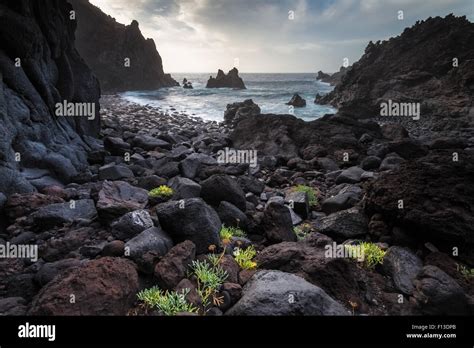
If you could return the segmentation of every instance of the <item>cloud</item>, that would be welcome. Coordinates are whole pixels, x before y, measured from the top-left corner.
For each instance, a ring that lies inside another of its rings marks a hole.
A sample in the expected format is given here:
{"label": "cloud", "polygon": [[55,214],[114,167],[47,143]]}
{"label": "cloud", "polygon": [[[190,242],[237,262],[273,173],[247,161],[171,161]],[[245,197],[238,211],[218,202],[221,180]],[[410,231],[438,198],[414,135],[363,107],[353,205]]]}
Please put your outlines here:
{"label": "cloud", "polygon": [[[424,2],[417,0],[211,0],[102,0],[90,0],[106,13],[127,24],[133,19],[137,19],[145,36],[154,38],[159,51],[163,58],[165,69],[169,71],[196,71],[215,72],[218,68],[231,69],[235,58],[239,58],[242,72],[313,72],[318,70],[333,71],[338,70],[343,58],[348,57],[351,63],[359,58],[368,42],[399,35],[405,27],[412,25],[418,20],[437,15],[443,16],[452,12],[458,15],[467,15],[470,20],[474,19],[473,0],[432,0]],[[397,16],[400,9],[404,14],[404,20],[398,20]]]}

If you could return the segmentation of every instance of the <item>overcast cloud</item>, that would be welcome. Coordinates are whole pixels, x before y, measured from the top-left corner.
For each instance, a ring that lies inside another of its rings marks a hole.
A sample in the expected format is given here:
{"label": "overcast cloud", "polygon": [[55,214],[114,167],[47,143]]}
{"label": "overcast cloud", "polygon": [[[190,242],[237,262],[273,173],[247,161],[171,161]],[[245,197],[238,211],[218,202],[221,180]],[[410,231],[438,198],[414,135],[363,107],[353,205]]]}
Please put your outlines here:
{"label": "overcast cloud", "polygon": [[[450,13],[467,16],[470,20],[474,21],[474,0],[261,0],[89,0],[121,23],[128,24],[134,19],[138,21],[144,36],[153,38],[162,57],[166,72],[214,72],[219,68],[230,70],[238,57],[241,72],[296,72],[337,71],[346,57],[352,62],[359,59],[369,40],[376,41],[399,35],[405,27],[413,25],[417,20],[423,20],[431,16],[444,16]],[[404,20],[398,20],[398,10],[404,11]],[[289,11],[294,11],[294,20],[289,19]]]}

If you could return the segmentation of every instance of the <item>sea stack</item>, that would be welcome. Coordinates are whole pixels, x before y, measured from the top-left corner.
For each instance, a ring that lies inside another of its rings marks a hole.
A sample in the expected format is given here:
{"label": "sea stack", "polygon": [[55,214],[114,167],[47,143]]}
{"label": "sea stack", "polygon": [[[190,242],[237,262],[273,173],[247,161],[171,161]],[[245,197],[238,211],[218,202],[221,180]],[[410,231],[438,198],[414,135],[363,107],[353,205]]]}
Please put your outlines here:
{"label": "sea stack", "polygon": [[305,107],[306,105],[306,100],[302,98],[299,94],[294,94],[290,101],[287,103],[285,104],[288,105],[296,107]]}
{"label": "sea stack", "polygon": [[207,83],[206,88],[226,88],[243,89],[247,89],[242,79],[238,74],[238,69],[234,67],[233,69],[229,71],[227,75],[220,69],[219,69],[216,77],[210,77]]}

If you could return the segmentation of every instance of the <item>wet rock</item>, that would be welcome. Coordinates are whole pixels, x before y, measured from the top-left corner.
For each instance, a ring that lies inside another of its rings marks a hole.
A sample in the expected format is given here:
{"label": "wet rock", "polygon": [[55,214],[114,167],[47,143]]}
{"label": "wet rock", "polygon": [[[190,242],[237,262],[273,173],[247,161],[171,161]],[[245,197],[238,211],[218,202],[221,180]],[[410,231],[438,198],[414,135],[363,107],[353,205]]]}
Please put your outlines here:
{"label": "wet rock", "polygon": [[186,178],[179,177],[175,177],[170,180],[168,184],[174,191],[173,199],[178,200],[199,197],[201,193],[201,186],[195,182],[190,179]]}
{"label": "wet rock", "polygon": [[112,231],[112,235],[116,238],[123,241],[133,237],[147,229],[153,227],[153,221],[148,211],[144,210],[137,210],[126,214],[121,217],[111,225]]}
{"label": "wet rock", "polygon": [[151,227],[142,232],[125,243],[125,255],[134,261],[144,273],[153,273],[153,268],[154,266],[153,259],[159,257],[164,256],[173,246],[173,242],[166,232],[164,232],[160,227]]}
{"label": "wet rock", "polygon": [[100,217],[106,221],[111,221],[131,211],[143,209],[146,205],[148,201],[148,191],[135,187],[123,181],[115,181],[113,182],[105,181],[99,193],[99,198],[97,204],[97,209],[99,212]]}
{"label": "wet rock", "polygon": [[258,271],[245,286],[243,290],[243,297],[225,314],[230,315],[254,315],[258,316],[277,315],[347,315],[348,313],[343,306],[334,300],[320,288],[311,284],[302,278],[297,276],[279,271]]}
{"label": "wet rock", "polygon": [[423,268],[423,263],[419,257],[418,257],[408,249],[396,246],[394,246],[389,248],[384,258],[382,268],[392,278],[395,285],[398,290],[407,295],[412,295],[414,288],[413,281]]}
{"label": "wet rock", "polygon": [[235,179],[227,175],[221,175],[214,175],[207,179],[201,182],[201,196],[209,205],[218,206],[223,200],[231,203],[244,212],[246,208],[246,203],[245,194]]}
{"label": "wet rock", "polygon": [[52,227],[74,222],[80,219],[89,220],[94,220],[97,216],[97,211],[94,204],[94,201],[90,199],[73,201],[70,202],[53,204],[39,208],[37,211],[30,215],[30,218],[33,224],[38,228],[43,229],[47,229]]}
{"label": "wet rock", "polygon": [[221,222],[217,213],[200,198],[192,198],[181,201],[173,201],[161,204],[156,207],[156,212],[162,227],[171,237],[175,243],[179,243],[188,240],[192,241],[196,246],[196,250],[197,254],[208,253],[210,245],[219,246],[220,244],[219,232],[221,228]]}

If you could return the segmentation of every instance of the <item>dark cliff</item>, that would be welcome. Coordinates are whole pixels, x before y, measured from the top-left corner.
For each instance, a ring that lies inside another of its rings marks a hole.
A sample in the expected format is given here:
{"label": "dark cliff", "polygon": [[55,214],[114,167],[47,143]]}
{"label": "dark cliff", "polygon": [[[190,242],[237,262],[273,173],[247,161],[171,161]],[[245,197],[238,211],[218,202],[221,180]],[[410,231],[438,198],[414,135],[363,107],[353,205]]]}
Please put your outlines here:
{"label": "dark cliff", "polygon": [[474,25],[465,18],[450,15],[444,18],[437,17],[416,23],[413,27],[405,29],[401,35],[383,42],[369,43],[362,58],[347,70],[341,81],[331,93],[323,97],[318,97],[316,102],[331,104],[339,108],[341,112],[359,117],[372,117],[380,112],[380,102],[390,99],[399,102],[420,102],[422,115],[439,116],[438,119],[466,116],[473,113],[474,71]]}
{"label": "dark cliff", "polygon": [[[27,178],[32,176],[53,182],[57,179],[67,182],[87,164],[87,151],[94,142],[92,136],[96,136],[100,130],[99,107],[100,90],[99,83],[74,47],[74,34],[76,22],[70,19],[71,4],[60,0],[30,1],[26,0],[12,1],[0,0],[0,191],[6,194],[36,190]],[[88,103],[95,116],[93,120],[86,117],[67,117],[57,116],[55,104],[64,102],[73,103]]]}
{"label": "dark cliff", "polygon": [[[99,79],[103,92],[113,92],[131,90],[146,90],[164,87],[176,86],[177,82],[168,74],[164,74],[162,60],[152,39],[145,39],[140,31],[138,22],[134,21],[128,26],[119,23],[86,0],[70,0],[76,12],[78,27],[76,33],[76,48]],[[130,59],[130,65],[126,66],[125,58]]]}

